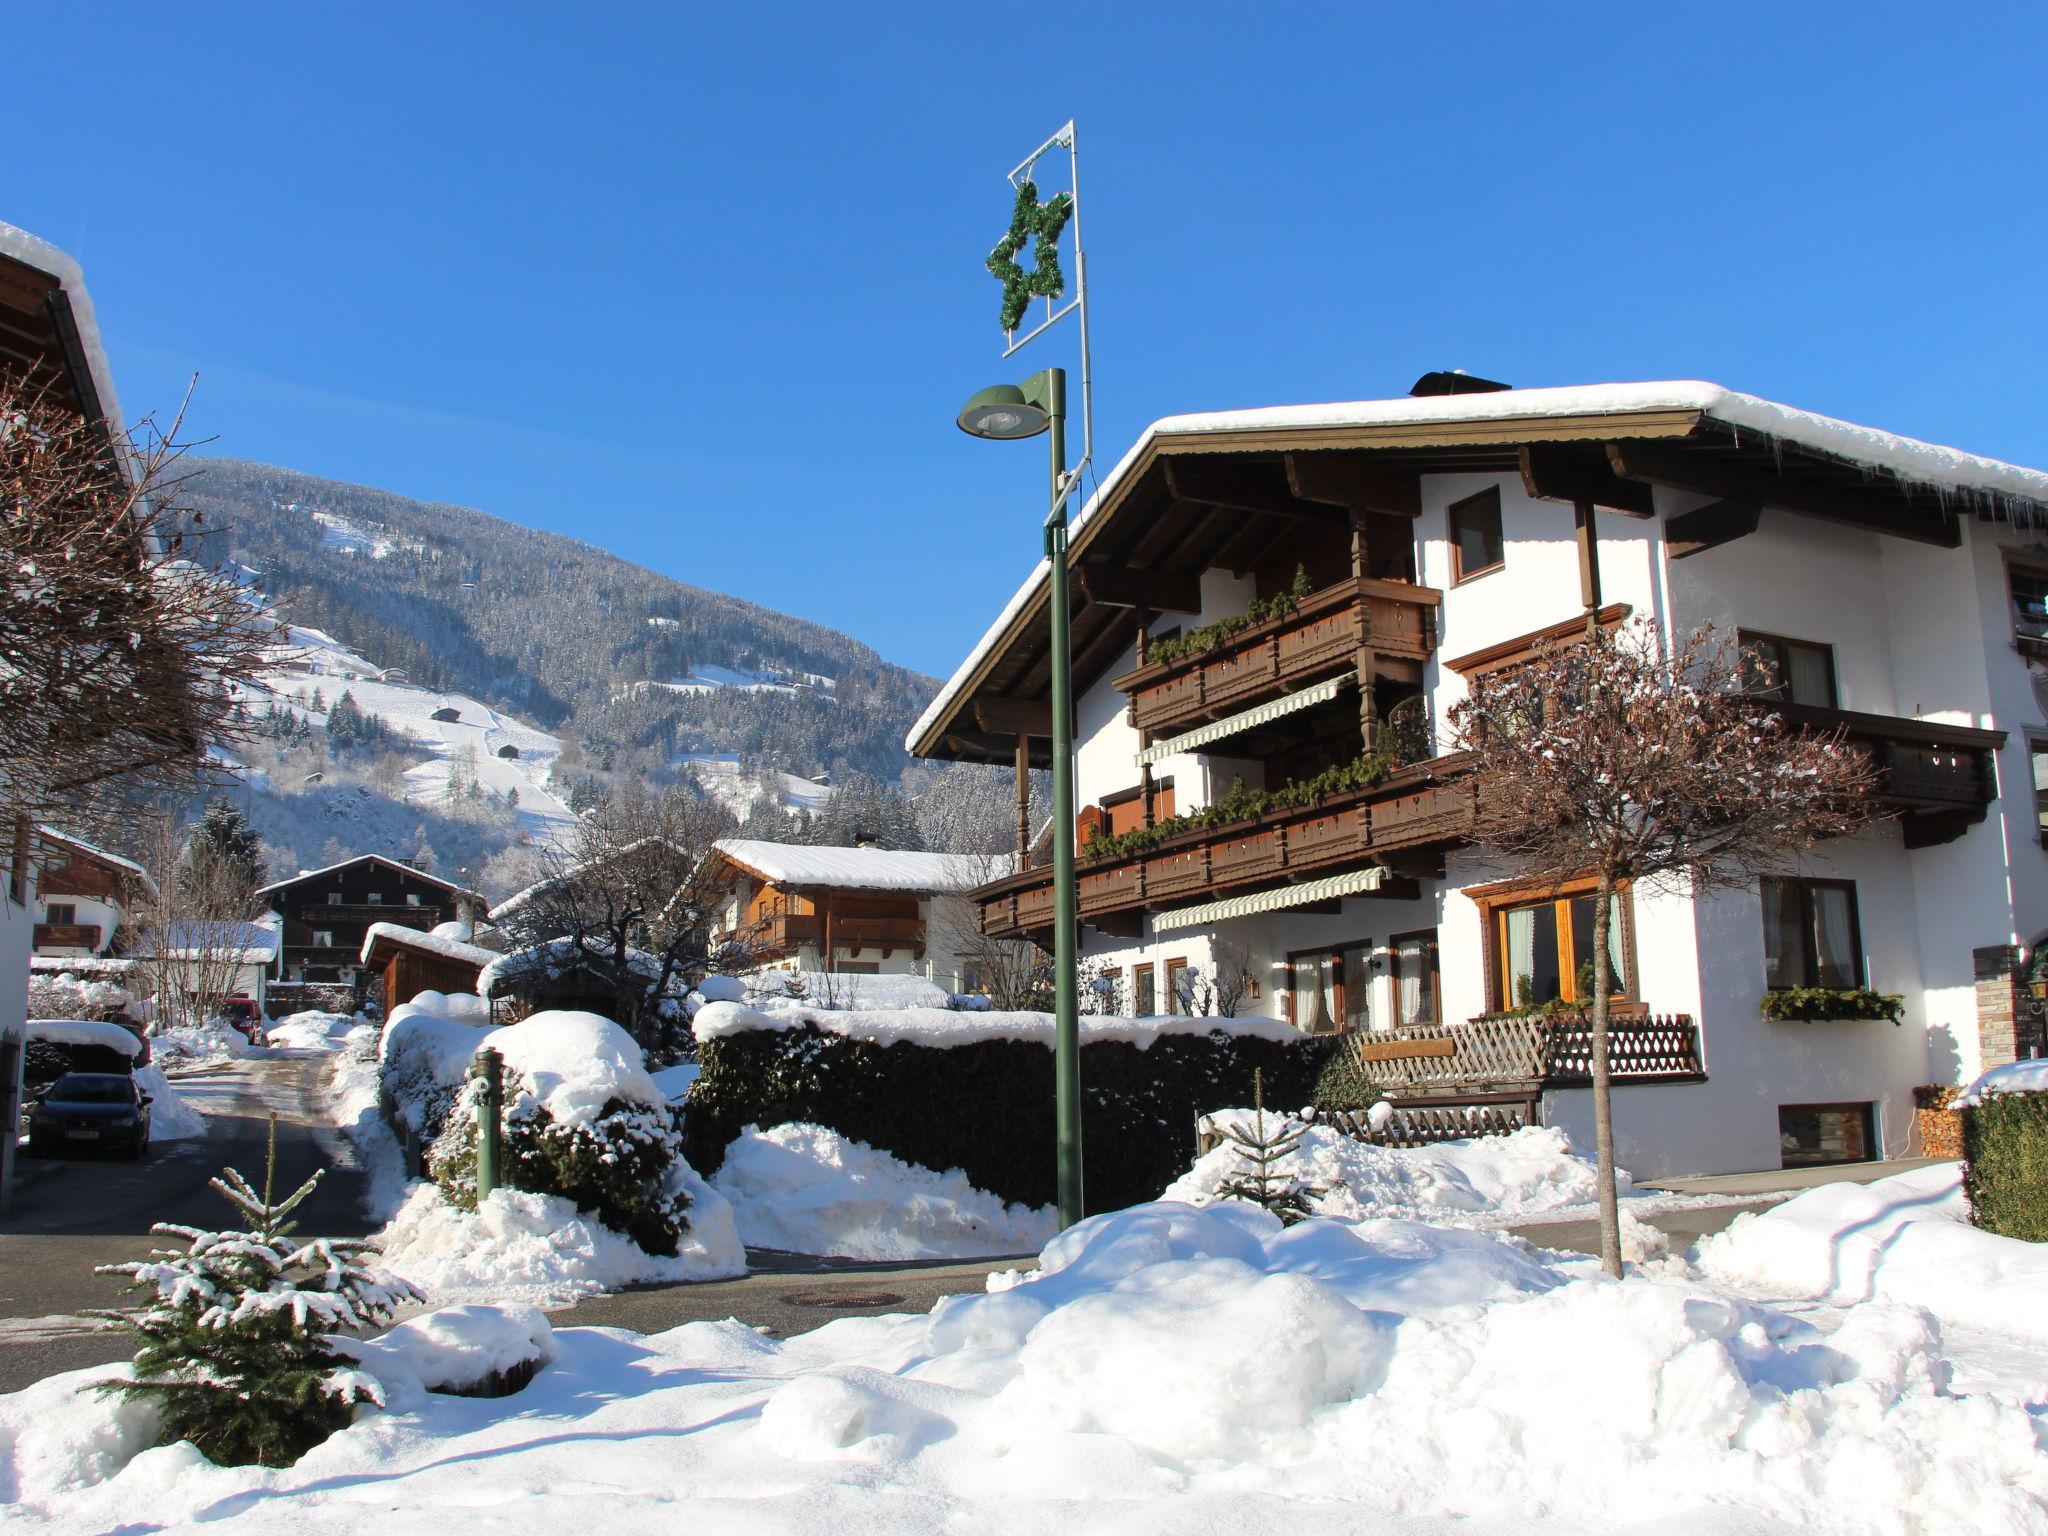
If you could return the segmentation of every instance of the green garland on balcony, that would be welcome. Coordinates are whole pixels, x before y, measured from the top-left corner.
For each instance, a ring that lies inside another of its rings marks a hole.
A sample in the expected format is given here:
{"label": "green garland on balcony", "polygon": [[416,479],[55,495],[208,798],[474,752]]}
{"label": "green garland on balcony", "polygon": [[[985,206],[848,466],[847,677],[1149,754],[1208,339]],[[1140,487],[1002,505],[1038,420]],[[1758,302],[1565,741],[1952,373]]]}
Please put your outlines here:
{"label": "green garland on balcony", "polygon": [[1294,613],[1313,589],[1304,565],[1298,565],[1289,589],[1266,599],[1255,599],[1242,614],[1156,641],[1147,646],[1144,659],[1147,664],[1162,664],[1201,654],[1219,647],[1239,633],[1256,625]]}
{"label": "green garland on balcony", "polygon": [[1333,794],[1372,787],[1388,778],[1397,766],[1384,732],[1374,750],[1303,780],[1292,781],[1274,791],[1247,788],[1241,778],[1234,778],[1229,792],[1211,805],[1112,837],[1092,825],[1081,852],[1084,858],[1121,858],[1146,850],[1182,833],[1249,820],[1272,811],[1310,807]]}
{"label": "green garland on balcony", "polygon": [[1887,1020],[1896,1025],[1901,1023],[1904,998],[1898,994],[1882,994],[1868,988],[1792,987],[1772,990],[1766,993],[1760,1006],[1765,1019],[1784,1022],[1801,1022],[1843,1020]]}

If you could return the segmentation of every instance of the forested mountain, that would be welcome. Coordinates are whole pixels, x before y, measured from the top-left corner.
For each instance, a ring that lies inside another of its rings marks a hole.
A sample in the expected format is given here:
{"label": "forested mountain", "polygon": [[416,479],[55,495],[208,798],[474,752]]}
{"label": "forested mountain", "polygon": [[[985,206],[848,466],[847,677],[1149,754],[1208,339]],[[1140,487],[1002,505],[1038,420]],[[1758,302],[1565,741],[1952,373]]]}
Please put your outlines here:
{"label": "forested mountain", "polygon": [[672,580],[581,541],[524,528],[480,512],[231,459],[206,459],[183,489],[183,499],[203,516],[209,556],[237,560],[295,624],[317,629],[423,686],[459,690],[566,737],[590,769],[662,777],[688,755],[732,753],[796,775],[865,773],[892,782],[906,765],[902,736],[937,686],[934,680],[885,662],[867,647],[825,627]]}

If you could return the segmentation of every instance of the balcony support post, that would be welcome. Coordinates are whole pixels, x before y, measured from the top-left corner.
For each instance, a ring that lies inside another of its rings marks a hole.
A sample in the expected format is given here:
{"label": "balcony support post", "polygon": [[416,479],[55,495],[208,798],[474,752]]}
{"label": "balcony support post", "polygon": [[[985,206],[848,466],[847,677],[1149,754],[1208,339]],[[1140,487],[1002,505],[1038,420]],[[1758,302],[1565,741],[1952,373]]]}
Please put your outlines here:
{"label": "balcony support post", "polygon": [[1016,736],[1015,757],[1015,823],[1016,869],[1021,872],[1028,858],[1031,835],[1029,812],[1029,737],[1021,733]]}

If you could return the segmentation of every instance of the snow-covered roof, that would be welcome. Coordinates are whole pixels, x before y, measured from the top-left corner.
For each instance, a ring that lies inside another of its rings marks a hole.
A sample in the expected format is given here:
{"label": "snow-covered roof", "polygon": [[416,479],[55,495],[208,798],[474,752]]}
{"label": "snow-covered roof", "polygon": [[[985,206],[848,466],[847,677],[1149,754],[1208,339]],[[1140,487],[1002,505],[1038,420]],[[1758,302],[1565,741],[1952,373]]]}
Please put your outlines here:
{"label": "snow-covered roof", "polygon": [[[1124,479],[1142,464],[1158,439],[1232,433],[1298,431],[1496,421],[1504,423],[1556,417],[1632,416],[1652,412],[1693,412],[1731,428],[1806,449],[1917,485],[1995,503],[2008,499],[2048,504],[2048,473],[1789,407],[1701,380],[1618,383],[1271,407],[1169,416],[1154,422],[1122,457],[1071,522],[1076,535],[1121,495]],[[910,730],[905,748],[915,754],[919,744],[949,713],[1020,615],[1046,586],[1050,561],[1041,559],[986,632]]]}
{"label": "snow-covered roof", "polygon": [[85,1020],[34,1019],[27,1022],[26,1034],[29,1039],[69,1045],[91,1046],[111,1049],[131,1057],[140,1056],[145,1050],[144,1042],[138,1034],[122,1025],[108,1022]]}
{"label": "snow-covered roof", "polygon": [[0,254],[54,277],[63,287],[68,298],[80,348],[103,415],[114,438],[121,441],[127,427],[80,264],[66,252],[35,235],[6,223],[0,223]]}
{"label": "snow-covered roof", "polygon": [[[566,935],[502,955],[494,954],[479,975],[477,993],[486,997],[517,980],[556,980],[590,963],[609,963],[613,955],[609,946],[596,940],[586,949],[574,936]],[[659,957],[634,947],[626,950],[625,963],[632,972],[651,980],[659,977],[663,962]],[[670,977],[669,990],[679,997],[688,990],[679,970]]]}
{"label": "snow-covered roof", "polygon": [[138,881],[153,896],[158,895],[158,888],[146,869],[137,862],[109,852],[76,836],[42,824],[37,829],[39,836],[46,841],[53,842],[114,867]]}
{"label": "snow-covered roof", "polygon": [[139,962],[133,958],[94,956],[53,956],[31,955],[30,960],[31,973],[53,975],[71,974],[79,976],[124,976],[133,971]]}
{"label": "snow-covered roof", "polygon": [[498,952],[433,932],[426,932],[397,923],[379,922],[369,925],[359,959],[367,963],[378,940],[382,939],[409,948],[461,963],[485,967],[502,958]]}
{"label": "snow-covered roof", "polygon": [[134,955],[182,960],[234,950],[236,964],[267,965],[277,957],[281,934],[262,923],[225,920],[178,920],[143,932],[130,953]]}
{"label": "snow-covered roof", "polygon": [[318,869],[302,870],[292,876],[260,887],[256,894],[263,895],[367,861],[378,863],[402,874],[420,879],[460,895],[474,897],[480,904],[482,899],[479,893],[442,879],[401,861],[374,854],[361,854]]}
{"label": "snow-covered roof", "polygon": [[800,845],[749,839],[720,839],[714,845],[715,851],[734,863],[784,887],[818,887],[924,893],[961,893],[1010,872],[1012,855],[991,856]]}
{"label": "snow-covered roof", "polygon": [[687,852],[674,842],[655,836],[641,838],[571,865],[557,873],[548,875],[508,897],[487,914],[490,922],[497,923],[520,910],[541,892],[551,889],[576,878],[590,869],[612,863],[651,846],[664,845],[683,857],[688,858]]}

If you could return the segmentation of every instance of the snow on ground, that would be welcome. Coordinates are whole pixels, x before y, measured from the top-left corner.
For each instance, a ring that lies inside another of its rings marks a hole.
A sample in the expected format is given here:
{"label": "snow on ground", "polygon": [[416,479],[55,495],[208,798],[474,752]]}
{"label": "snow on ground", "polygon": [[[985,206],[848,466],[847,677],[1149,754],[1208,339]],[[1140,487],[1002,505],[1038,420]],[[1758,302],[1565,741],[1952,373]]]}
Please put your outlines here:
{"label": "snow on ground", "polygon": [[401,550],[419,552],[425,547],[418,542],[395,538],[383,524],[373,524],[367,529],[335,514],[309,509],[309,516],[322,527],[322,544],[330,551],[347,555],[366,555],[371,559],[382,560]]}
{"label": "snow on ground", "polygon": [[737,754],[694,754],[684,754],[677,759],[677,766],[689,772],[708,795],[743,821],[758,804],[768,803],[786,811],[822,811],[833,792],[830,787],[796,775],[770,770],[758,777],[748,769]]}
{"label": "snow on ground", "polygon": [[868,1260],[960,1259],[1037,1252],[1057,1231],[1056,1210],[1011,1204],[972,1185],[959,1169],[942,1173],[907,1162],[819,1125],[788,1123],[764,1132],[750,1125],[733,1141],[711,1185],[731,1203],[740,1235],[748,1246]]}
{"label": "snow on ground", "polygon": [[[1274,1167],[1321,1190],[1311,1201],[1318,1214],[1347,1219],[1399,1216],[1456,1224],[1505,1225],[1598,1200],[1598,1167],[1573,1152],[1567,1133],[1556,1127],[1526,1127],[1511,1134],[1406,1149],[1370,1145],[1329,1127],[1302,1127],[1297,1152]],[[1235,1143],[1225,1139],[1160,1197],[1202,1206],[1216,1201],[1219,1184],[1239,1170],[1245,1159]],[[1214,1131],[1229,1123],[1250,1132],[1254,1111],[1235,1108],[1204,1117],[1203,1129]],[[1266,1136],[1274,1137],[1288,1120],[1269,1109],[1265,1115]],[[1631,1182],[1626,1171],[1617,1171],[1617,1189],[1626,1194]]]}
{"label": "snow on ground", "polygon": [[1695,1261],[1702,1274],[1718,1284],[1774,1295],[1846,1303],[1877,1300],[1927,1308],[1945,1323],[2023,1335],[2048,1344],[2048,1248],[1979,1230],[1970,1223],[1959,1163],[1939,1163],[1863,1184],[1830,1184],[1807,1191],[1769,1211],[1744,1216],[1698,1245]]}
{"label": "snow on ground", "polygon": [[2036,1058],[2017,1061],[1993,1068],[1983,1073],[1952,1102],[1950,1108],[1961,1109],[1981,1104],[1988,1098],[2000,1094],[2048,1091],[2048,1059]]}
{"label": "snow on ground", "polygon": [[216,1018],[203,1023],[160,1026],[152,1030],[150,1037],[154,1060],[168,1070],[183,1072],[261,1054],[262,1048],[255,1045],[240,1031]]}
{"label": "snow on ground", "polygon": [[353,1145],[366,1176],[363,1204],[365,1214],[374,1221],[389,1221],[405,1198],[407,1178],[402,1148],[382,1112],[382,1082],[380,1072],[380,1026],[366,1022],[355,1025],[331,1059],[326,1083],[328,1115]]}
{"label": "snow on ground", "polygon": [[1933,1319],[1911,1309],[1864,1303],[1826,1334],[1775,1308],[1729,1298],[1664,1264],[1616,1283],[1501,1236],[1400,1221],[1279,1223],[1256,1208],[1159,1204],[1092,1219],[1051,1242],[1035,1276],[916,1315],[849,1319],[782,1341],[732,1322],[693,1324],[647,1338],[601,1328],[556,1331],[553,1360],[522,1393],[499,1401],[398,1396],[284,1471],[215,1469],[177,1446],[128,1458],[141,1438],[123,1406],[75,1389],[104,1371],[74,1373],[0,1401],[0,1484],[59,1534],[150,1525],[302,1533],[423,1530],[482,1520],[531,1532],[810,1531],[1235,1531],[1489,1536],[1676,1530],[1719,1536],[1804,1532],[2037,1533],[2048,1529],[2048,1463],[2023,1403],[1946,1393],[1951,1364]]}
{"label": "snow on ground", "polygon": [[354,1015],[307,1009],[290,1015],[268,1028],[265,1039],[270,1046],[321,1051],[337,1051],[360,1021]]}
{"label": "snow on ground", "polygon": [[759,972],[745,978],[744,996],[771,1007],[802,998],[817,1006],[832,997],[842,1007],[867,1010],[908,1008],[947,1009],[951,994],[931,980],[914,974],[860,975],[779,969]]}
{"label": "snow on ground", "polygon": [[695,663],[683,677],[671,680],[634,683],[633,689],[657,688],[668,691],[690,693],[736,692],[811,693],[829,699],[836,699],[836,680],[823,675],[774,669],[758,670],[737,669],[709,663]]}
{"label": "snow on ground", "polygon": [[542,1311],[528,1305],[450,1305],[408,1319],[374,1340],[351,1340],[345,1347],[386,1389],[388,1403],[392,1393],[402,1395],[407,1401],[390,1403],[393,1407],[424,1406],[423,1392],[471,1389],[532,1362],[545,1363],[554,1357],[551,1327]]}
{"label": "snow on ground", "polygon": [[135,1070],[133,1076],[140,1091],[151,1098],[149,1139],[152,1144],[201,1137],[208,1133],[202,1115],[188,1103],[166,1079],[160,1066],[153,1062]]}

